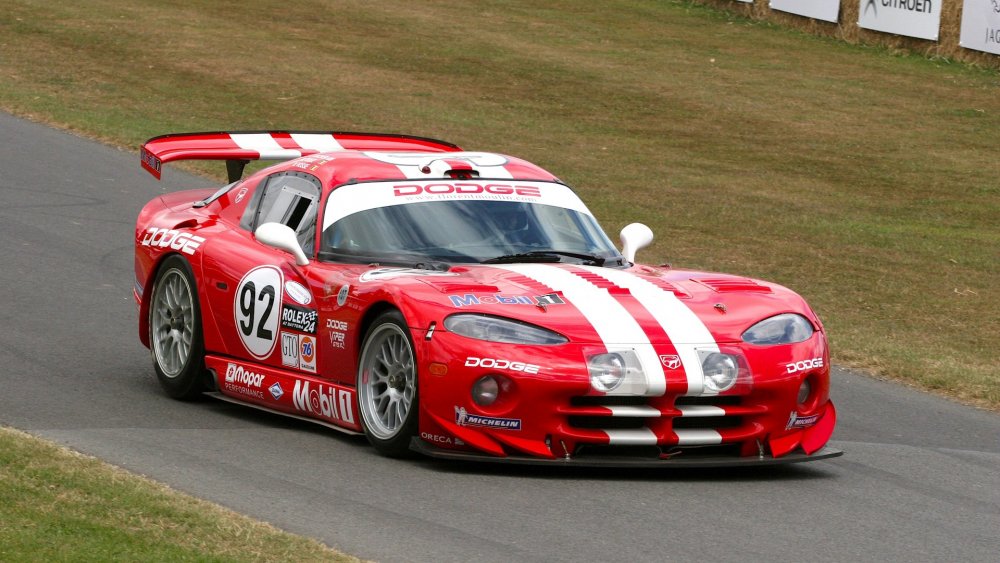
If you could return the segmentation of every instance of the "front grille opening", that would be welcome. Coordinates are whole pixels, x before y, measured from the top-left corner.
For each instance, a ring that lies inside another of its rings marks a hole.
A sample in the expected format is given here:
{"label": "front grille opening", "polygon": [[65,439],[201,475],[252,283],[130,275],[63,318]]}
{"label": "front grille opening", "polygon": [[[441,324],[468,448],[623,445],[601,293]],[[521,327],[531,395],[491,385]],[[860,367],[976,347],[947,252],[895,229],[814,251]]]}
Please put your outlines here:
{"label": "front grille opening", "polygon": [[642,396],[579,396],[571,398],[570,403],[573,406],[583,407],[594,406],[642,406],[647,404],[647,398]]}
{"label": "front grille opening", "polygon": [[667,449],[667,453],[675,455],[677,459],[683,459],[713,457],[740,457],[741,449],[739,444],[725,444],[723,445],[699,446],[693,446],[675,447]]}
{"label": "front grille opening", "polygon": [[742,425],[742,417],[736,416],[722,416],[720,417],[681,417],[673,419],[673,427],[675,430],[680,429],[718,429],[737,428]]}
{"label": "front grille opening", "polygon": [[636,417],[587,416],[569,416],[568,419],[570,426],[582,429],[635,429],[645,427],[645,419]]}
{"label": "front grille opening", "polygon": [[735,406],[741,404],[741,396],[735,395],[726,395],[724,396],[680,396],[675,399],[675,406],[690,406],[697,405],[720,406]]}
{"label": "front grille opening", "polygon": [[588,444],[580,444],[573,458],[600,457],[658,459],[661,451],[657,446],[619,446]]}

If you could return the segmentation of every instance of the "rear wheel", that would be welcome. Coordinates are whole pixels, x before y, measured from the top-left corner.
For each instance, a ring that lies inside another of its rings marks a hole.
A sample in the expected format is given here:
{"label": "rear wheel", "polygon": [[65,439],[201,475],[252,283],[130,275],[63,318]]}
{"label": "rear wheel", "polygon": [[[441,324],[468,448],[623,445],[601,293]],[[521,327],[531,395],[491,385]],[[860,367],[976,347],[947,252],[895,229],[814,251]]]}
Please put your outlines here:
{"label": "rear wheel", "polygon": [[205,389],[203,361],[204,351],[201,328],[200,310],[195,289],[195,284],[190,265],[185,259],[175,255],[167,258],[162,265],[154,283],[149,310],[149,325],[150,347],[155,372],[160,383],[168,395],[176,399],[191,400],[200,395]]}
{"label": "rear wheel", "polygon": [[358,398],[364,432],[369,441],[381,454],[393,457],[408,456],[410,439],[417,433],[418,419],[418,395],[416,361],[412,342],[404,318],[400,312],[393,310],[378,316],[368,331],[362,348],[357,379]]}

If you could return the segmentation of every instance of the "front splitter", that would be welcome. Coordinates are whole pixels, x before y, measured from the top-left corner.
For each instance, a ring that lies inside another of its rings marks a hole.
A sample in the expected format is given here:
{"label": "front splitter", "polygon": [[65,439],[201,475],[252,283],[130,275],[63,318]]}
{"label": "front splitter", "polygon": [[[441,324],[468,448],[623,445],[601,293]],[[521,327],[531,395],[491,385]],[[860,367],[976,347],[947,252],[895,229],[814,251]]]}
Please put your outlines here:
{"label": "front splitter", "polygon": [[437,448],[414,436],[411,441],[410,449],[423,455],[438,459],[457,460],[522,465],[592,467],[678,468],[745,467],[782,465],[815,461],[842,456],[844,452],[827,446],[810,455],[798,451],[776,458],[769,456],[728,457],[720,456],[692,456],[684,458],[682,452],[665,459],[608,456],[604,457],[593,456],[587,457],[549,459],[521,456],[511,456],[501,457]]}

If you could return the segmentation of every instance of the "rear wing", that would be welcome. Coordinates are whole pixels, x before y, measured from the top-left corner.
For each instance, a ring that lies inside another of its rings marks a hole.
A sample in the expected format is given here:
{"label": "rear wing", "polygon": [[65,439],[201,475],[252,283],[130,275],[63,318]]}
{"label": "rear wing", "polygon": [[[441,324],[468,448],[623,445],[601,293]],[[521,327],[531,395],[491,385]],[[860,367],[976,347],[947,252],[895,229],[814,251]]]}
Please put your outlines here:
{"label": "rear wing", "polygon": [[151,138],[142,145],[140,153],[141,165],[157,179],[161,178],[162,164],[177,160],[225,160],[230,182],[239,180],[247,163],[252,160],[287,160],[313,154],[346,150],[402,152],[416,151],[425,152],[452,152],[461,150],[458,146],[444,141],[414,136],[370,133],[295,131],[250,131],[246,132],[219,132],[170,134]]}

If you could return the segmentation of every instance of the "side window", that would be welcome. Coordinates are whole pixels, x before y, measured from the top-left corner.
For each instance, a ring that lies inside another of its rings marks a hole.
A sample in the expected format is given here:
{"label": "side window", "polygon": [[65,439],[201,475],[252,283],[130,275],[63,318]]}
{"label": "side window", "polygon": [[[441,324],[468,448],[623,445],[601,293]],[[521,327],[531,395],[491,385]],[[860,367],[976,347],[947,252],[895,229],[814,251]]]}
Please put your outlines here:
{"label": "side window", "polygon": [[258,189],[241,222],[241,226],[252,231],[259,225],[270,222],[277,222],[287,225],[297,233],[300,244],[308,256],[314,253],[317,212],[321,185],[318,179],[311,175],[300,172],[283,172],[268,177],[265,184]]}

